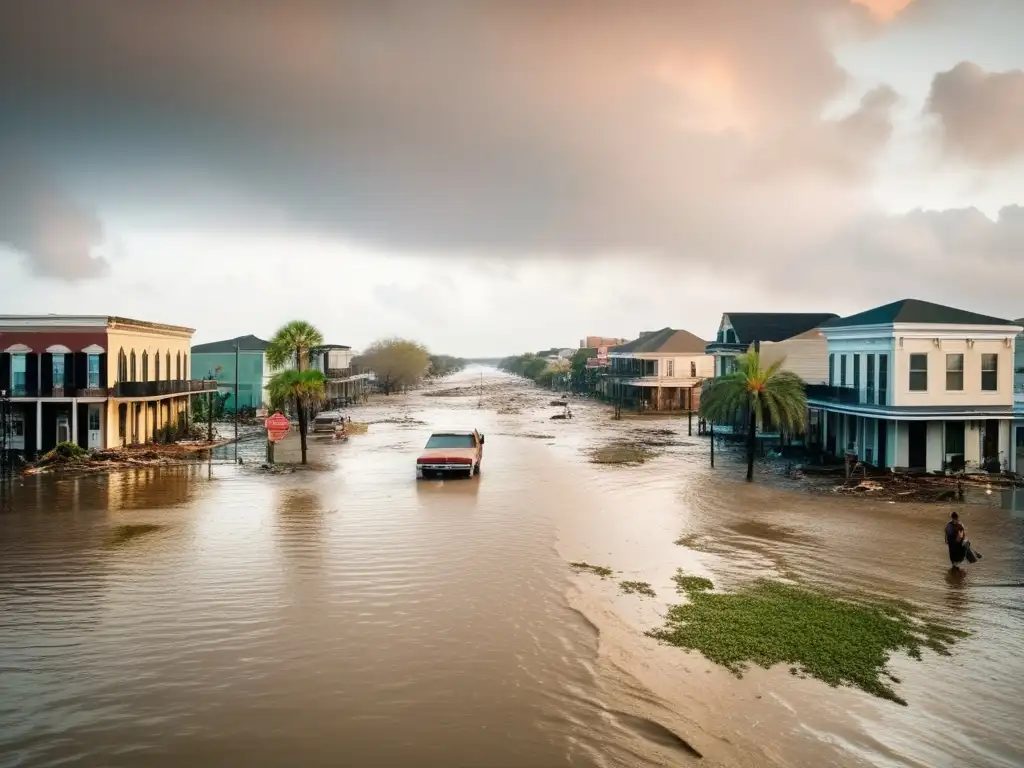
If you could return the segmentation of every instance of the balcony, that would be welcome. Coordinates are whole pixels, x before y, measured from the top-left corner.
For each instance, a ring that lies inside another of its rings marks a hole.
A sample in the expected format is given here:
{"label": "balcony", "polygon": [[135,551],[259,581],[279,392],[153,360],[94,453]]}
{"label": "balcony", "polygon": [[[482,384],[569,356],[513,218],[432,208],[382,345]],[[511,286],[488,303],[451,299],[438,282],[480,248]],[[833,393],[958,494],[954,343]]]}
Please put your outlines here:
{"label": "balcony", "polygon": [[218,382],[213,379],[204,379],[202,380],[183,380],[136,382],[118,382],[112,389],[112,396],[119,398],[140,398],[187,394],[195,394],[218,391]]}
{"label": "balcony", "polygon": [[852,387],[834,386],[822,384],[806,385],[805,390],[809,401],[821,402],[839,405],[852,405],[885,406],[887,402],[887,394],[886,390],[856,389]]}

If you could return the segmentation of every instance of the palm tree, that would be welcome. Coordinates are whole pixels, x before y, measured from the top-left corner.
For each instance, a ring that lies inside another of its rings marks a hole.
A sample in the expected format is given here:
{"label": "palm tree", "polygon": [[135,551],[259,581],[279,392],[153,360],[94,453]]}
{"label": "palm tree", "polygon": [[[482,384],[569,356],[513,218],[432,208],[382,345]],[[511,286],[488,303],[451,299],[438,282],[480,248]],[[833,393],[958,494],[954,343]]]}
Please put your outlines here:
{"label": "palm tree", "polygon": [[764,427],[766,415],[782,433],[797,434],[806,426],[807,402],[803,380],[793,372],[781,370],[784,359],[771,364],[767,369],[762,369],[758,350],[751,348],[747,353],[738,357],[736,371],[707,382],[701,395],[700,415],[711,422],[731,421],[741,413],[748,419],[747,432],[747,481],[752,482],[757,429]]}
{"label": "palm tree", "polygon": [[311,350],[323,345],[324,341],[322,334],[314,325],[302,320],[293,320],[278,329],[270,341],[266,354],[267,362],[272,369],[281,369],[290,364],[293,359],[296,367],[299,371],[308,369]]}
{"label": "palm tree", "polygon": [[307,462],[307,413],[310,406],[323,400],[326,390],[326,378],[322,371],[287,369],[274,375],[268,383],[268,390],[272,402],[284,402],[290,399],[294,401],[298,416],[301,453],[301,462],[304,466]]}

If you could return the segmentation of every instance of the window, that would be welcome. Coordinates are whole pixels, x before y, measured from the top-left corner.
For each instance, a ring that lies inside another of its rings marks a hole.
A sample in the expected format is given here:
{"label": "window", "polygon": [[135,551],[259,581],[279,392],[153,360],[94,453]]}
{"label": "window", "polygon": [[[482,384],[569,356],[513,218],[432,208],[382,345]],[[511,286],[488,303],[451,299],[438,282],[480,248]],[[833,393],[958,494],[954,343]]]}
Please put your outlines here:
{"label": "window", "polygon": [[946,391],[963,391],[964,355],[961,353],[946,354]]}
{"label": "window", "polygon": [[186,353],[183,357],[183,379],[189,379],[188,366],[188,356]]}
{"label": "window", "polygon": [[866,384],[867,404],[875,405],[875,390],[876,386],[875,379],[875,354],[868,354],[866,357]]}
{"label": "window", "polygon": [[171,379],[171,356],[169,350],[166,354],[166,378],[169,382]]}
{"label": "window", "polygon": [[428,449],[439,448],[443,449],[464,448],[476,448],[476,441],[474,435],[467,435],[435,434],[430,437],[425,447]]}
{"label": "window", "polygon": [[89,354],[87,364],[87,387],[91,389],[98,389],[100,386],[100,355],[96,354]]}
{"label": "window", "polygon": [[829,356],[829,369],[828,382],[829,386],[834,386],[835,380],[835,354],[831,353]]}
{"label": "window", "polygon": [[696,362],[690,362],[690,375],[693,379],[697,377],[697,369]]}
{"label": "window", "polygon": [[981,356],[981,387],[982,391],[998,391],[998,354],[994,353],[983,353]]}
{"label": "window", "polygon": [[883,406],[887,404],[888,372],[887,367],[888,358],[888,354],[878,354],[878,405]]}
{"label": "window", "polygon": [[61,353],[56,353],[52,355],[52,385],[55,387],[63,387],[65,383],[65,356]]}
{"label": "window", "polygon": [[674,367],[674,359],[668,359],[666,365],[666,377],[673,378],[675,374]]}
{"label": "window", "polygon": [[136,354],[134,350],[132,350],[130,356],[130,381],[137,381],[137,359]]}
{"label": "window", "polygon": [[127,375],[128,371],[127,362],[127,358],[122,348],[118,354],[118,381],[127,381]]}
{"label": "window", "polygon": [[24,395],[27,391],[27,355],[23,353],[11,353],[11,389],[13,395]]}
{"label": "window", "polygon": [[161,357],[159,352],[157,352],[154,357],[154,381],[160,381],[161,377]]}
{"label": "window", "polygon": [[176,371],[175,380],[181,380],[181,354],[182,353],[178,352],[176,358]]}
{"label": "window", "polygon": [[945,453],[948,455],[963,455],[965,451],[965,422],[946,421],[945,424]]}
{"label": "window", "polygon": [[859,392],[860,386],[860,354],[853,354],[853,388]]}
{"label": "window", "polygon": [[88,430],[93,431],[100,431],[101,427],[100,424],[101,420],[100,415],[100,409],[97,407],[90,407],[88,411]]}
{"label": "window", "polygon": [[144,350],[142,354],[142,381],[149,381],[149,360],[148,351]]}
{"label": "window", "polygon": [[928,377],[928,354],[909,354],[909,391],[916,392],[922,392],[927,391]]}
{"label": "window", "polygon": [[847,380],[847,359],[846,355],[840,355],[840,386],[845,388]]}

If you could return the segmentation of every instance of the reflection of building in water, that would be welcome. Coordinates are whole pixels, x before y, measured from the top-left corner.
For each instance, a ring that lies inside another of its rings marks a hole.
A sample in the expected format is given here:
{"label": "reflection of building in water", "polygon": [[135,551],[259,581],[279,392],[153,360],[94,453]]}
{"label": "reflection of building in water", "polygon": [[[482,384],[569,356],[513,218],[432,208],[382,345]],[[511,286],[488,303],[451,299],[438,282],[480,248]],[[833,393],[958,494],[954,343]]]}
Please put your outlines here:
{"label": "reflection of building in water", "polygon": [[116,472],[106,476],[104,485],[107,510],[112,512],[124,510],[149,509],[173,506],[185,503],[189,500],[191,490],[199,480],[204,467],[203,465],[188,465],[179,467],[148,468],[122,472]]}

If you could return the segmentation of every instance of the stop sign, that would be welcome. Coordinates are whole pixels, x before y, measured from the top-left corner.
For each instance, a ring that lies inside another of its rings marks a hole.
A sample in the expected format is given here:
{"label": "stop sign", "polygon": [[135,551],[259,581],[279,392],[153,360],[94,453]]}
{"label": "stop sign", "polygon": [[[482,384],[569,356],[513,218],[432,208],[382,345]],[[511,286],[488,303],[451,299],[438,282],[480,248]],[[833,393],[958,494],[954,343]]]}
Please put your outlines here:
{"label": "stop sign", "polygon": [[279,441],[287,435],[290,430],[290,420],[279,412],[266,419],[265,426],[268,432],[268,439],[273,442]]}

